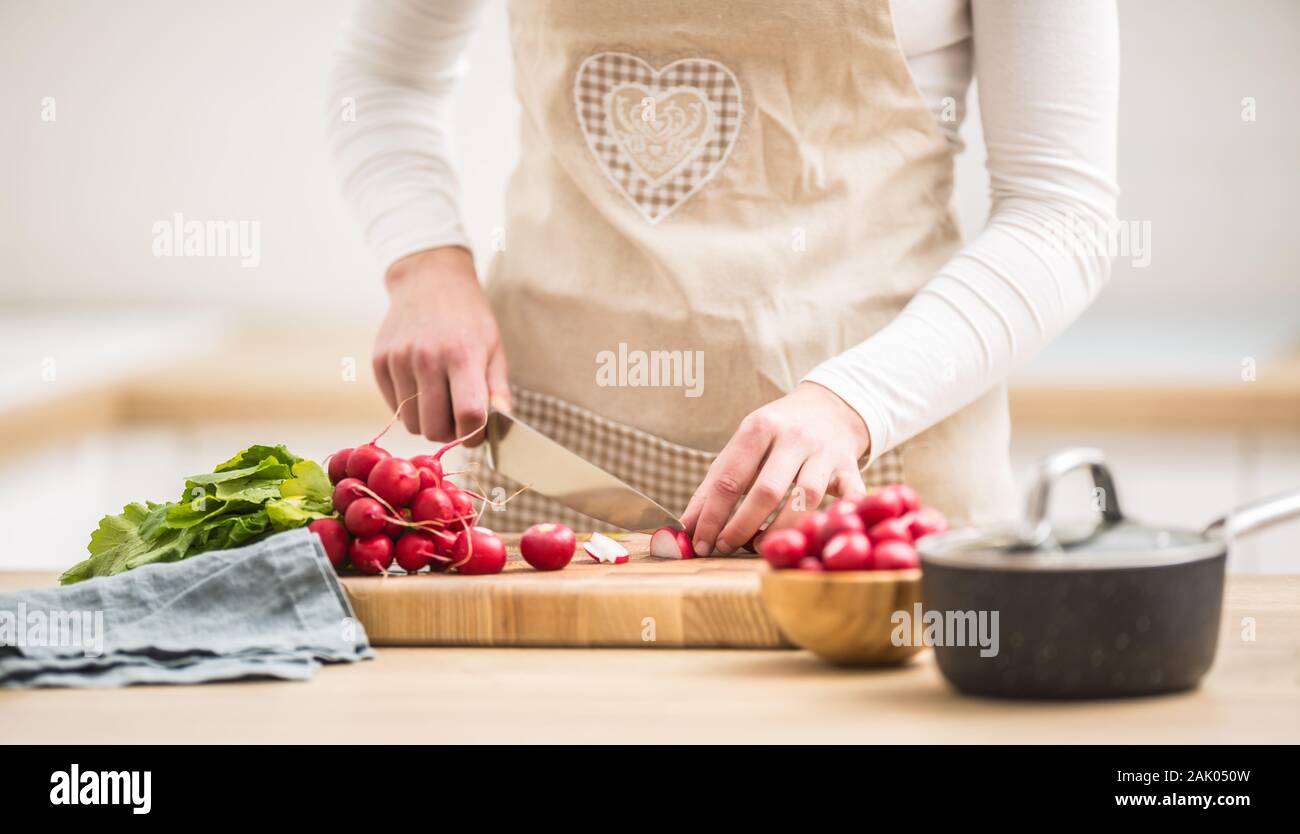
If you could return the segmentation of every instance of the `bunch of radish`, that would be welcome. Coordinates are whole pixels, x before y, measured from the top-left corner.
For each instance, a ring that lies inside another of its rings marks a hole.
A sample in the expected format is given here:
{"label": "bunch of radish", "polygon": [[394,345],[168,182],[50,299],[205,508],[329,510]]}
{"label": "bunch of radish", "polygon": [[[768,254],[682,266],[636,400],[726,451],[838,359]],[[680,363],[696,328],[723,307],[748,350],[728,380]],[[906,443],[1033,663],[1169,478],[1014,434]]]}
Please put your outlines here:
{"label": "bunch of radish", "polygon": [[506,549],[498,535],[476,523],[482,511],[474,502],[485,498],[446,479],[442,464],[442,455],[468,438],[459,438],[431,453],[406,459],[395,457],[377,444],[377,440],[333,453],[328,460],[328,474],[334,487],[333,505],[340,518],[319,519],[308,526],[320,537],[330,561],[337,570],[348,564],[366,574],[386,574],[395,562],[408,574],[427,569],[438,571],[452,570],[465,574],[489,574],[501,572],[506,562]]}
{"label": "bunch of radish", "polygon": [[[443,469],[442,456],[483,428],[443,445],[435,452],[402,460],[376,444],[388,428],[369,443],[337,451],[328,458],[328,474],[334,489],[332,498],[337,517],[314,520],[307,527],[317,534],[332,565],[339,572],[349,566],[365,574],[388,574],[394,562],[408,574],[430,571],[478,575],[501,573],[507,561],[507,548],[495,532],[477,522],[490,502],[486,497],[452,482]],[[561,523],[544,523],[531,526],[519,540],[523,559],[538,570],[559,570],[568,565],[576,549],[575,532]],[[627,563],[629,552],[618,542],[596,533],[582,547],[597,562]]]}
{"label": "bunch of radish", "polygon": [[773,568],[811,571],[896,570],[919,567],[919,560],[914,545],[920,538],[948,530],[947,520],[938,510],[923,506],[915,490],[903,483],[883,487],[855,500],[838,500],[825,509],[807,513],[798,517],[793,526],[763,532],[758,545],[759,552]]}

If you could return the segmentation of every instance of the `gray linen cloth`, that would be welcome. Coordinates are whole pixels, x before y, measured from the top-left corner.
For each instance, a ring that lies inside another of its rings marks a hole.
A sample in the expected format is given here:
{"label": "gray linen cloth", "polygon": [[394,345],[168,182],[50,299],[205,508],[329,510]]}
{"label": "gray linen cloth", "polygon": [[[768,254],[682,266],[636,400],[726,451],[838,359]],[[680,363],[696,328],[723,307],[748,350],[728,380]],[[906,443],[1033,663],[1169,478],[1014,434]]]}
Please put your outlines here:
{"label": "gray linen cloth", "polygon": [[0,687],[106,687],[151,683],[183,684],[252,678],[307,679],[325,662],[348,662],[374,657],[364,630],[354,614],[315,534],[302,529],[282,533],[242,548],[208,553],[175,563],[149,565],[111,577],[102,577],[65,587],[0,594]]}

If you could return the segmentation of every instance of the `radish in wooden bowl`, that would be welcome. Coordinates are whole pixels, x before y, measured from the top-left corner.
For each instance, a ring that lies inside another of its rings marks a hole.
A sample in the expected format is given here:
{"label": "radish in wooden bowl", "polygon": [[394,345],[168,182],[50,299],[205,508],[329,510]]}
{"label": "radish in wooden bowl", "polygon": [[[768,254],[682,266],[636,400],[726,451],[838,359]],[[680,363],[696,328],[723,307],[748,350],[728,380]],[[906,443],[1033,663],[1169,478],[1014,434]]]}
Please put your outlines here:
{"label": "radish in wooden bowl", "polygon": [[[847,518],[851,508],[843,501],[835,502],[830,513],[812,512],[798,518],[792,527],[767,531],[758,548],[770,568],[762,577],[762,597],[769,613],[790,641],[832,663],[848,665],[900,664],[919,653],[924,648],[912,613],[921,600],[921,575],[914,538],[945,530],[948,523],[937,510],[920,506],[915,491],[901,484],[883,487],[855,502],[856,516],[851,523]],[[894,615],[901,610],[909,613],[902,626]],[[899,632],[911,627],[912,634]]]}

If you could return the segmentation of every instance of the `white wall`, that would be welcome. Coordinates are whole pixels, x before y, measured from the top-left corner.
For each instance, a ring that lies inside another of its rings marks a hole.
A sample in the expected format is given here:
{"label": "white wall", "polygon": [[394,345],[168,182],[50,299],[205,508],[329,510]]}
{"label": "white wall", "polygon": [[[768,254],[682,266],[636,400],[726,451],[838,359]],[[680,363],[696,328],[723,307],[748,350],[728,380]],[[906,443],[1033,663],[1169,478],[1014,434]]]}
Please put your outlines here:
{"label": "white wall", "polygon": [[[265,312],[273,305],[380,308],[379,272],[338,192],[323,142],[327,80],[342,25],[350,13],[350,0],[234,0],[219,3],[179,0],[86,3],[69,0],[4,0],[0,5],[0,111],[5,114],[0,135],[0,253],[0,302],[199,303]],[[501,218],[501,189],[518,153],[503,4],[494,4],[470,57],[476,72],[463,93],[465,212],[471,227],[483,241]],[[179,211],[196,220],[255,220],[261,223],[261,264],[243,269],[235,258],[154,258],[151,225]],[[56,121],[42,121],[43,100],[54,98]]]}
{"label": "white wall", "polygon": [[[1300,288],[1295,267],[1300,258],[1300,237],[1291,230],[1300,209],[1300,170],[1296,138],[1300,130],[1300,4],[1290,0],[1120,0],[1121,84],[1119,151],[1120,217],[1122,221],[1150,222],[1153,241],[1151,265],[1137,269],[1125,258],[1116,258],[1112,282],[1098,305],[1111,308],[1152,305],[1262,307],[1279,298],[1300,304]],[[981,228],[987,213],[986,180],[982,179],[985,154],[979,131],[977,103],[972,92],[972,118],[963,126],[969,149],[958,161],[958,200],[968,235]],[[1242,98],[1255,98],[1257,121],[1242,121]]]}
{"label": "white wall", "polygon": [[[0,5],[0,171],[0,303],[63,301],[185,303],[263,309],[272,304],[379,307],[378,272],[339,198],[322,143],[325,82],[348,0],[74,2],[70,0],[5,0]],[[1123,78],[1121,155],[1122,216],[1153,223],[1154,263],[1140,271],[1120,262],[1104,305],[1176,303],[1271,307],[1300,300],[1294,273],[1300,241],[1292,226],[1300,208],[1300,173],[1295,150],[1300,128],[1300,4],[1292,0],[1127,0],[1121,3]],[[502,2],[495,2],[471,50],[472,72],[459,104],[465,215],[472,235],[483,243],[502,217],[501,191],[518,150]],[[248,219],[262,222],[262,263],[252,270],[225,259],[159,259],[150,254],[151,225],[176,211],[196,219]],[[968,229],[980,228],[988,194],[977,121],[966,130],[971,148],[960,162],[960,201]],[[1241,98],[1257,99],[1258,121],[1241,121]],[[42,99],[54,97],[58,121],[41,121]]]}

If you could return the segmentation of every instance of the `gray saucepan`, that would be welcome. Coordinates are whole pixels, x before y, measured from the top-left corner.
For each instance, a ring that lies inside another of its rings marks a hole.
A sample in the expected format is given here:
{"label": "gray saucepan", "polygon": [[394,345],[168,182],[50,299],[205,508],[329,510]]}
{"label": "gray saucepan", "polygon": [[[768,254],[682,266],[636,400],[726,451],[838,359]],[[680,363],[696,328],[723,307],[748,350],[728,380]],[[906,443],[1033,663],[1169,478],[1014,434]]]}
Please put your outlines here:
{"label": "gray saucepan", "polygon": [[[1071,699],[1139,696],[1183,690],[1196,686],[1213,662],[1219,633],[1227,553],[1235,538],[1300,514],[1300,489],[1241,507],[1199,531],[1141,524],[1122,515],[1112,477],[1099,450],[1077,447],[1054,454],[1041,464],[1023,525],[965,528],[926,538],[919,543],[923,571],[922,597],[927,616],[936,611],[935,656],[943,676],[962,693],[1009,698]],[[1065,473],[1084,468],[1091,472],[1097,521],[1073,527],[1052,524],[1048,513],[1052,487]],[[996,645],[965,638],[955,624],[973,623],[980,611],[997,627]]]}

